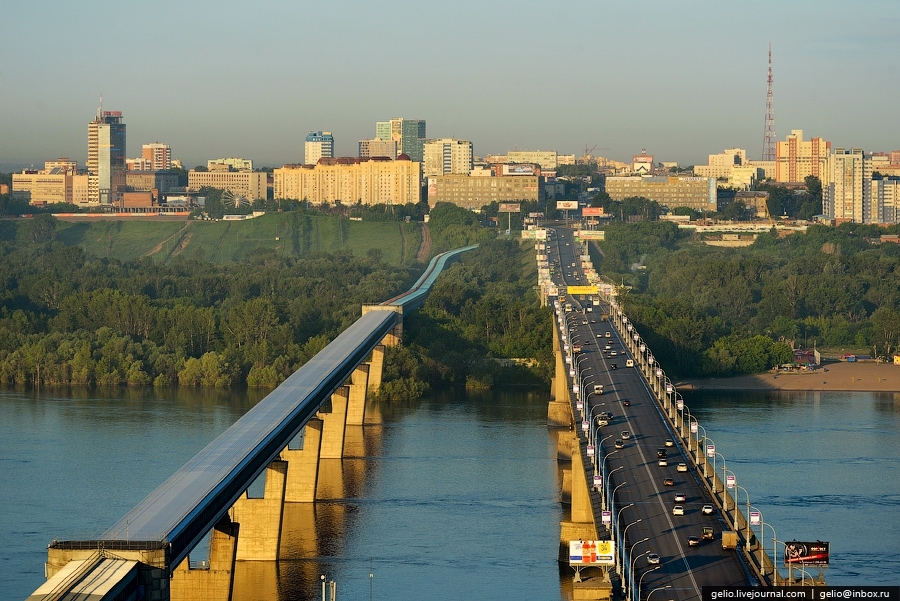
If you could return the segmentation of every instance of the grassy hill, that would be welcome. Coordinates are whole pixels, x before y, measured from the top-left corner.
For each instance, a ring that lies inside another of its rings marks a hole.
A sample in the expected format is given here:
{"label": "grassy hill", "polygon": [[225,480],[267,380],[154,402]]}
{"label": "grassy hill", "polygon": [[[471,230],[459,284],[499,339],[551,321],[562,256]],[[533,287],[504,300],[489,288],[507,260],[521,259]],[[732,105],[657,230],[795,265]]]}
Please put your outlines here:
{"label": "grassy hill", "polygon": [[[334,216],[288,212],[267,214],[257,218],[240,221],[126,220],[59,221],[56,225],[55,239],[68,245],[81,246],[88,255],[125,260],[149,257],[165,262],[179,255],[220,264],[242,261],[252,252],[271,251],[283,255],[300,257],[317,252],[332,252],[348,248],[355,256],[363,256],[373,249],[380,253],[382,260],[389,264],[400,265],[414,262],[422,239],[421,225],[417,223],[351,221]],[[15,240],[18,228],[27,222],[20,220],[0,223],[0,239]]]}

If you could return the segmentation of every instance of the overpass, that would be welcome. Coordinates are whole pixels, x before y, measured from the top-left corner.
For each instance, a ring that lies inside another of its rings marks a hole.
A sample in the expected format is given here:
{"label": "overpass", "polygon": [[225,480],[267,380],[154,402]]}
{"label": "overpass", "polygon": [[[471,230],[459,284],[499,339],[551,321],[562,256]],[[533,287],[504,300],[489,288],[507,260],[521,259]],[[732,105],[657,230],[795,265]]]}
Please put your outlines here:
{"label": "overpass", "polygon": [[[776,548],[765,548],[761,513],[751,510],[748,491],[740,486],[734,473],[728,470],[725,458],[696,420],[615,298],[583,295],[555,301],[554,349],[557,365],[547,422],[561,428],[558,457],[572,466],[564,490],[571,507],[570,519],[562,523],[560,562],[571,562],[570,541],[596,541],[595,546],[611,549],[607,556],[586,561],[576,553],[572,566],[576,569],[576,599],[607,599],[616,591],[634,601],[654,590],[665,589],[672,599],[700,598],[703,585],[750,586],[790,583],[776,571]],[[544,252],[554,269],[551,282],[544,273],[545,291],[557,290],[561,297],[570,285],[581,286],[597,282],[586,250],[573,239],[570,230],[559,228],[549,237]],[[743,490],[747,511],[741,511],[738,492]],[[703,540],[704,529],[710,529],[712,540]],[[688,543],[693,535],[702,540]]]}
{"label": "overpass", "polygon": [[[47,582],[29,597],[29,601],[72,598],[111,599],[228,598],[233,562],[237,559],[277,559],[283,502],[287,500],[312,501],[315,497],[316,464],[320,458],[341,458],[346,424],[362,424],[366,393],[380,384],[384,345],[398,342],[403,313],[420,307],[441,270],[475,245],[437,255],[410,290],[379,305],[365,306],[360,318],[100,536],[94,540],[54,541],[48,546]],[[189,552],[212,530],[210,561],[217,569],[191,570],[187,561]],[[265,499],[248,499],[244,493],[263,472],[267,472]],[[289,443],[303,433],[303,450],[290,450]]]}

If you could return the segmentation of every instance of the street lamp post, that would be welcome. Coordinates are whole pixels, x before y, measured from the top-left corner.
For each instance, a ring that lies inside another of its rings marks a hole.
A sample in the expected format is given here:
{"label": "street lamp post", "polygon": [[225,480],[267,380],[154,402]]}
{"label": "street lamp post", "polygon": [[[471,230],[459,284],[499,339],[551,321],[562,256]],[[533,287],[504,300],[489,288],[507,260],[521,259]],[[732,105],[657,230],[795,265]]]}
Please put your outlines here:
{"label": "street lamp post", "polygon": [[603,484],[603,489],[602,510],[606,512],[607,506],[612,507],[612,499],[609,494],[610,484],[610,480],[611,474],[615,472],[625,468],[624,465],[610,471],[610,472],[606,474],[606,478]]}
{"label": "street lamp post", "polygon": [[658,565],[654,567],[649,569],[643,573],[638,581],[637,591],[637,601],[640,601],[640,592],[643,578],[648,574],[652,572],[661,568],[662,566]]}
{"label": "street lamp post", "polygon": [[650,597],[651,597],[653,593],[659,590],[669,589],[672,588],[672,585],[667,585],[659,587],[658,587],[654,589],[649,592],[646,598],[646,601],[650,601]]}
{"label": "street lamp post", "polygon": [[624,577],[624,550],[625,536],[627,533],[627,529],[633,525],[642,521],[642,519],[639,519],[634,522],[627,524],[623,530],[620,525],[621,515],[622,511],[634,505],[634,503],[630,503],[618,511],[616,522],[617,526],[616,530],[617,536],[616,535],[617,551],[616,555],[617,563],[617,569],[621,570]]}
{"label": "street lamp post", "polygon": [[631,552],[629,552],[630,561],[629,568],[629,581],[628,590],[629,598],[634,601],[634,582],[635,584],[634,572],[637,559],[649,553],[649,549],[636,557],[632,557],[633,548],[637,545],[650,539],[646,538],[632,545]]}

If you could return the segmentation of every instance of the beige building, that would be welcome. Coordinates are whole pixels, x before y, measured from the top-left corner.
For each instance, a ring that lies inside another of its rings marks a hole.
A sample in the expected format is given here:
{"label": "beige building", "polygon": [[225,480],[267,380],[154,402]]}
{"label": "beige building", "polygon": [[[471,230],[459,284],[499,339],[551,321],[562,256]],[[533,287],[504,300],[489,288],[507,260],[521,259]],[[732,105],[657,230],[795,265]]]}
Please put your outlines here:
{"label": "beige building", "polygon": [[178,187],[178,175],[174,173],[165,171],[128,171],[126,174],[126,186],[129,191],[146,191],[157,190],[161,193],[166,193]]}
{"label": "beige building", "polygon": [[785,141],[776,142],[776,163],[775,182],[802,183],[806,177],[812,175],[818,177],[825,186],[826,182],[826,165],[831,148],[831,143],[820,138],[814,138],[804,142],[802,130],[792,130]]}
{"label": "beige building", "polygon": [[467,174],[474,168],[472,142],[448,138],[433,140],[428,140],[424,144],[423,178],[449,174]]}
{"label": "beige building", "polygon": [[620,201],[632,197],[645,197],[671,209],[678,207],[688,207],[698,211],[717,211],[716,179],[707,177],[659,176],[637,176],[623,177],[606,177],[606,193],[614,200]]}
{"label": "beige building", "polygon": [[472,210],[480,210],[482,206],[495,202],[538,201],[540,192],[540,177],[532,175],[488,176],[483,175],[473,176],[452,174],[428,178],[428,202],[431,207],[440,202],[448,202],[458,206]]}
{"label": "beige building", "polygon": [[89,176],[85,174],[78,174],[58,168],[47,170],[27,170],[12,175],[12,196],[28,201],[31,205],[41,205],[61,203],[67,203],[81,205],[89,205]]}
{"label": "beige building", "polygon": [[366,159],[376,157],[385,157],[395,161],[398,155],[397,148],[397,141],[393,140],[383,140],[377,138],[369,140],[359,140],[359,158]]}
{"label": "beige building", "polygon": [[229,157],[227,158],[208,160],[207,165],[208,169],[212,170],[218,166],[224,165],[231,169],[238,171],[253,171],[253,164],[252,160],[235,157]]}
{"label": "beige building", "polygon": [[236,196],[241,196],[251,201],[259,199],[267,199],[267,173],[263,172],[219,170],[218,169],[205,172],[192,170],[188,171],[188,186],[190,190],[196,191],[204,187],[208,187],[230,192]]}
{"label": "beige building", "polygon": [[757,182],[765,178],[765,171],[755,162],[748,160],[744,149],[734,148],[726,150],[719,154],[709,155],[708,165],[697,165],[692,169],[695,176],[714,178],[722,185],[743,190],[749,190]]}
{"label": "beige building", "polygon": [[871,187],[868,183],[872,178],[871,162],[859,147],[849,150],[838,148],[828,158],[826,165],[827,184],[823,185],[823,210],[825,215],[839,222],[848,221],[859,223],[873,223],[875,219],[871,212],[870,199]]}
{"label": "beige building", "polygon": [[540,165],[542,169],[549,170],[555,170],[558,165],[558,153],[555,151],[509,151],[507,154],[507,160],[502,162],[515,163],[535,163]]}
{"label": "beige building", "polygon": [[142,146],[142,158],[149,162],[149,167],[145,170],[162,171],[167,171],[172,168],[171,159],[171,150],[169,145],[160,143],[151,143]]}
{"label": "beige building", "polygon": [[900,223],[900,179],[882,179],[867,182],[870,192],[869,196],[871,200],[873,221],[882,224],[891,224]]}
{"label": "beige building", "polygon": [[274,198],[300,200],[319,205],[339,201],[347,205],[359,202],[366,205],[419,203],[422,178],[420,163],[404,159],[394,160],[383,158],[364,159],[350,158],[323,159],[317,165],[286,165],[274,171]]}

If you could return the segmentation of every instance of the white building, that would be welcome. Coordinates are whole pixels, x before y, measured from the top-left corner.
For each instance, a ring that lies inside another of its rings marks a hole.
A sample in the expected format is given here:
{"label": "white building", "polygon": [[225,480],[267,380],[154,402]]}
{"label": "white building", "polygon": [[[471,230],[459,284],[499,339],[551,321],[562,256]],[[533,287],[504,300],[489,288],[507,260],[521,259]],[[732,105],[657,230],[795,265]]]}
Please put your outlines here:
{"label": "white building", "polygon": [[468,141],[446,138],[426,141],[424,145],[424,159],[423,176],[428,177],[450,174],[462,174],[466,175],[474,168],[472,143]]}

